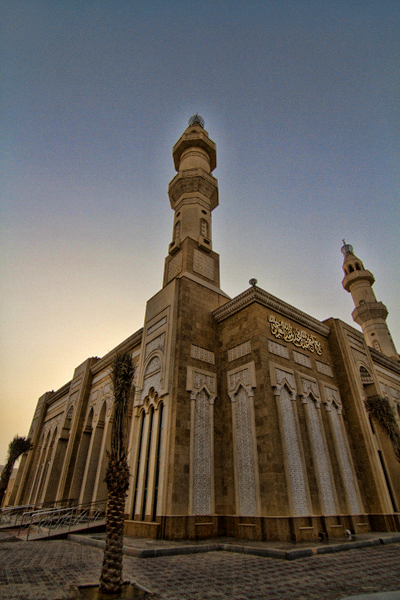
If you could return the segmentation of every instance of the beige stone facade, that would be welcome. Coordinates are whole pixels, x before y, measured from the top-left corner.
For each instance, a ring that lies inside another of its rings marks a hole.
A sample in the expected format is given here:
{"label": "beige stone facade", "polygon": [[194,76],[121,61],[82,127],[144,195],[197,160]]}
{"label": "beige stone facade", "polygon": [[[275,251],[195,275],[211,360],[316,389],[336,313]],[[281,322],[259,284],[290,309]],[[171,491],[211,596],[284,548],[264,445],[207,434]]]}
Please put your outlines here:
{"label": "beige stone facade", "polygon": [[[195,118],[172,149],[177,174],[169,185],[169,196],[174,214],[171,241],[165,263],[163,288],[147,302],[144,326],[102,359],[90,358],[75,370],[72,380],[56,392],[45,393],[39,400],[29,433],[35,448],[22,459],[11,501],[16,504],[66,501],[84,503],[106,498],[104,475],[111,432],[112,396],[109,374],[111,361],[117,351],[130,351],[137,366],[129,416],[131,484],[126,502],[126,532],[134,535],[172,539],[232,535],[245,539],[301,540],[379,530],[400,530],[400,467],[390,441],[369,417],[363,400],[373,395],[387,397],[400,425],[400,362],[386,325],[386,314],[372,292],[373,277],[346,244],[343,285],[355,299],[355,320],[365,328],[364,334],[335,318],[321,322],[254,285],[232,300],[220,288],[219,257],[212,249],[212,211],[218,204],[218,182],[211,174],[216,165],[216,149],[199,118]],[[348,268],[357,259],[360,269]]]}

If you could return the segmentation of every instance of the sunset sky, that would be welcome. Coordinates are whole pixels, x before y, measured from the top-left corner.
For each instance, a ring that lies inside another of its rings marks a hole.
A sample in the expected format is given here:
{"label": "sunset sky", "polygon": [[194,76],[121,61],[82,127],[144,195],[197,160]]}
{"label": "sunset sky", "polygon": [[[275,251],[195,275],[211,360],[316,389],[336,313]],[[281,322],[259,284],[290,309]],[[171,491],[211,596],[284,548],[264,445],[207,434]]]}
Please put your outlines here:
{"label": "sunset sky", "polygon": [[74,368],[90,356],[102,356],[142,326],[146,301],[161,288],[164,260],[171,240],[173,214],[167,197],[167,185],[174,175],[171,149],[196,111],[204,118],[206,130],[216,143],[220,206],[213,212],[213,249],[221,255],[221,288],[232,297],[247,289],[249,278],[257,277],[259,286],[317,318],[337,317],[351,324],[352,299],[342,288],[342,238],[353,245],[355,252],[376,277],[375,294],[389,309],[388,325],[400,351],[400,2],[396,0],[247,0],[154,1],[150,0],[1,0],[1,79],[0,99],[2,116],[1,223],[1,341],[0,464],[5,460],[8,443],[15,434],[27,435],[38,397],[48,390],[57,389],[72,378]]}

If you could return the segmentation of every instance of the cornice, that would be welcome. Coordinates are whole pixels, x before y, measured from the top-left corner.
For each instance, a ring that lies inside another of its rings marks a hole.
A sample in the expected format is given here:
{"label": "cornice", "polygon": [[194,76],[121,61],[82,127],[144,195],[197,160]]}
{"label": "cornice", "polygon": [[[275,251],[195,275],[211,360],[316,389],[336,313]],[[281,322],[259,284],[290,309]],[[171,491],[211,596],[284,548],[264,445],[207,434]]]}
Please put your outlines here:
{"label": "cornice", "polygon": [[53,391],[51,396],[47,401],[47,405],[49,406],[59,399],[63,397],[65,395],[69,394],[70,388],[72,381],[71,379],[70,381],[54,392]]}
{"label": "cornice", "polygon": [[281,314],[325,337],[327,337],[330,331],[329,327],[316,319],[283,301],[262,289],[256,286],[253,286],[217,309],[212,314],[218,323],[229,317],[250,304],[256,302]]}
{"label": "cornice", "polygon": [[369,351],[372,359],[374,363],[377,363],[385,367],[394,371],[398,374],[400,374],[400,361],[386,356],[373,348],[368,346]]}
{"label": "cornice", "polygon": [[96,364],[91,367],[91,372],[93,376],[109,365],[113,358],[117,353],[121,353],[126,352],[141,343],[143,334],[143,328],[142,328],[136,332],[129,337],[112,350],[99,360]]}

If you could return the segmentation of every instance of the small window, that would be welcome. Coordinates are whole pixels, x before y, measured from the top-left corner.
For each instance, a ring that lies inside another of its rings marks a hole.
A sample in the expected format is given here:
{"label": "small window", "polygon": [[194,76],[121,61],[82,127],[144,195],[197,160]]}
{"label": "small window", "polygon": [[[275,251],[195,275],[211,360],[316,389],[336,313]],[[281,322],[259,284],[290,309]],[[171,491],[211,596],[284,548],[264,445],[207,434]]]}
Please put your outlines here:
{"label": "small window", "polygon": [[177,221],[175,225],[174,235],[174,239],[176,239],[180,237],[180,221]]}
{"label": "small window", "polygon": [[208,238],[208,224],[206,220],[205,219],[201,219],[200,230],[201,235],[205,238]]}

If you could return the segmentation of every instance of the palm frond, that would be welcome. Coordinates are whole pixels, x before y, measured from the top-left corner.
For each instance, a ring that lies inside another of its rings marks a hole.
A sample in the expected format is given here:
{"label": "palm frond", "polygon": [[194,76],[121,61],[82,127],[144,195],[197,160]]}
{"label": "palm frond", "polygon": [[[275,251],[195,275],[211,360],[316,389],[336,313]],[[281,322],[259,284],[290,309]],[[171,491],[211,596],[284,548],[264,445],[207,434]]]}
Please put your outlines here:
{"label": "palm frond", "polygon": [[379,395],[375,395],[367,398],[365,401],[365,405],[370,417],[375,420],[382,430],[385,433],[392,443],[397,460],[400,462],[400,434],[396,419],[395,414],[387,398]]}

